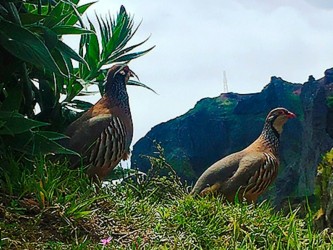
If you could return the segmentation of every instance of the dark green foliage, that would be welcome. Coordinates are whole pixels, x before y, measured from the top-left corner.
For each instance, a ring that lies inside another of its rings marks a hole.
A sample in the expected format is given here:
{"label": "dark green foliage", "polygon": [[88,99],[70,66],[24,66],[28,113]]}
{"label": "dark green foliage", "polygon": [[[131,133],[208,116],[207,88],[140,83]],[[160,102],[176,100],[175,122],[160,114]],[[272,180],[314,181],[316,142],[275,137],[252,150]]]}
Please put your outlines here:
{"label": "dark green foliage", "polygon": [[333,96],[329,96],[328,98],[327,96],[327,105],[329,108],[329,109],[333,110]]}
{"label": "dark green foliage", "polygon": [[[130,46],[126,46],[136,32],[139,26],[134,27],[133,19],[122,6],[114,19],[110,16],[105,19],[97,17],[98,27],[94,26],[89,19],[87,28],[82,19],[82,15],[94,2],[79,6],[79,0],[57,1],[28,1],[18,0],[12,1],[0,0],[0,141],[0,153],[7,147],[18,150],[28,155],[35,155],[47,153],[74,153],[63,148],[55,141],[62,136],[52,133],[40,133],[40,130],[62,131],[63,127],[78,117],[81,112],[90,108],[92,104],[82,101],[74,100],[75,97],[79,96],[84,88],[94,84],[100,86],[101,94],[104,91],[102,87],[107,71],[102,69],[103,66],[113,63],[126,63],[149,52],[152,48],[139,52],[130,52],[141,45],[146,41]],[[77,35],[81,37],[79,54],[63,42],[62,35]],[[72,60],[78,62],[78,68],[74,67]],[[101,31],[100,37],[96,33],[96,29]],[[149,88],[141,83],[133,84]],[[86,95],[91,93],[86,91]]]}

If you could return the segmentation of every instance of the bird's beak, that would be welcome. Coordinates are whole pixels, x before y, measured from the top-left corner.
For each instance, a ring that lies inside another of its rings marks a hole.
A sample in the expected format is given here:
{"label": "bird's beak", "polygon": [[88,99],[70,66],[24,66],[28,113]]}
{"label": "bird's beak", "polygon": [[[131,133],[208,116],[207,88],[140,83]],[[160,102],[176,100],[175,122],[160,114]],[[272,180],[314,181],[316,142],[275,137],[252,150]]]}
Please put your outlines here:
{"label": "bird's beak", "polygon": [[287,118],[296,118],[296,115],[293,113],[289,111],[287,114]]}
{"label": "bird's beak", "polygon": [[130,71],[130,77],[134,77],[138,79],[139,81],[139,77],[135,74],[136,73],[131,70]]}

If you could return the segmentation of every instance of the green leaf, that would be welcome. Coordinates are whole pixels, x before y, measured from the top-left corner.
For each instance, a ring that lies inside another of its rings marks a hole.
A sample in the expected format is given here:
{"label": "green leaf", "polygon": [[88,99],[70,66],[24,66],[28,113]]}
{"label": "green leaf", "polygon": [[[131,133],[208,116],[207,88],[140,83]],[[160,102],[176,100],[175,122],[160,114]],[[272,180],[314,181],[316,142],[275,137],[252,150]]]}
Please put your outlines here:
{"label": "green leaf", "polygon": [[50,140],[55,141],[53,140],[58,140],[66,138],[70,138],[69,137],[63,134],[55,132],[49,131],[39,131],[38,134],[45,137]]}
{"label": "green leaf", "polygon": [[[49,51],[53,51],[53,50],[56,46],[59,40],[57,34],[53,31],[50,29],[46,27],[45,27],[42,29],[44,33],[43,32],[44,41],[45,39],[45,44],[49,50]],[[56,59],[55,61],[57,62]],[[59,68],[59,65],[58,66]]]}
{"label": "green leaf", "polygon": [[62,1],[67,1],[69,4],[71,8],[75,15],[76,17],[77,15],[78,21],[79,22],[81,27],[84,27],[84,22],[82,21],[81,14],[78,10],[75,3],[74,5],[71,1],[64,0]]}
{"label": "green leaf", "polygon": [[20,18],[23,25],[30,25],[38,22],[46,18],[46,15],[41,15],[29,13],[20,13]]}
{"label": "green leaf", "polygon": [[0,135],[13,135],[22,133],[31,130],[31,129],[39,127],[48,125],[48,123],[41,122],[33,120],[26,118],[22,115],[16,112],[11,112],[1,111],[0,114],[0,121],[4,122],[4,123],[0,128]]}
{"label": "green leaf", "polygon": [[144,55],[153,49],[155,46],[152,47],[144,51],[138,52],[127,54],[123,56],[121,56],[113,60],[113,62],[128,62],[132,60],[142,56]]}
{"label": "green leaf", "polygon": [[62,54],[66,55],[71,58],[88,66],[86,61],[72,49],[67,45],[64,42],[60,41],[59,41],[57,45],[57,47]]}
{"label": "green leaf", "polygon": [[63,16],[63,12],[65,5],[65,3],[61,1],[60,0],[48,15],[46,19],[44,21],[44,26],[51,28],[62,21],[63,19],[67,17],[67,15],[69,15],[72,13],[67,13],[64,15]]}
{"label": "green leaf", "polygon": [[[87,42],[88,36],[89,35],[82,35],[80,40],[79,53],[81,57],[85,57],[84,53],[84,51],[86,55],[86,52],[85,47]],[[85,79],[86,79],[86,75],[87,76],[91,73],[88,67],[88,64],[79,64],[79,74],[80,78]]]}
{"label": "green leaf", "polygon": [[107,61],[110,62],[114,62],[115,59],[118,58],[123,55],[134,49],[139,46],[140,46],[146,42],[149,38],[149,37],[143,41],[139,43],[126,48],[121,50],[115,51],[116,52],[112,54],[111,57],[109,57]]}
{"label": "green leaf", "polygon": [[16,24],[21,25],[21,22],[19,14],[15,5],[13,2],[9,2],[8,5],[11,12],[11,16],[12,16]]}
{"label": "green leaf", "polygon": [[[52,135],[48,133],[36,131],[27,131],[29,132],[22,133],[10,138],[5,136],[6,145],[7,145],[18,151],[31,155],[50,154],[50,153],[55,154],[62,154],[79,155],[79,154],[62,146],[55,141],[56,134]],[[47,135],[52,137],[49,139]]]}
{"label": "green leaf", "polygon": [[75,27],[67,25],[63,25],[59,26],[55,26],[52,30],[59,35],[63,35],[68,34],[68,35],[81,34],[90,34],[94,33],[93,31],[78,27]]}
{"label": "green leaf", "polygon": [[76,80],[72,82],[70,80],[69,84],[65,87],[67,87],[67,94],[66,98],[63,102],[63,103],[68,102],[70,102],[73,98],[77,96],[83,88],[82,84],[77,80]]}
{"label": "green leaf", "polygon": [[71,74],[75,75],[75,72],[73,66],[72,60],[69,58],[71,57],[65,56],[63,57],[66,63],[68,69]]}
{"label": "green leaf", "polygon": [[8,12],[6,8],[1,4],[0,5],[0,16],[4,17],[8,15]]}
{"label": "green leaf", "polygon": [[58,67],[44,43],[34,34],[28,30],[24,28],[7,21],[0,19],[0,44],[10,53],[16,57],[22,60],[30,63],[38,67],[43,68],[52,72],[59,74],[61,73]]}
{"label": "green leaf", "polygon": [[[91,69],[93,68],[96,69],[98,64],[100,60],[100,50],[98,40],[96,33],[92,33],[94,34],[89,35],[86,43],[87,49],[87,53],[85,54],[89,57],[87,57],[87,61]],[[97,32],[96,31],[93,25],[89,19],[88,20],[90,25],[90,29],[95,32]]]}
{"label": "green leaf", "polygon": [[[77,12],[81,15],[93,4],[97,2],[98,1],[93,1],[95,2],[88,3],[81,6],[77,7]],[[79,20],[79,16],[75,15],[71,15],[70,18],[69,17],[67,21],[65,21],[63,22],[67,25],[72,25],[76,24]]]}
{"label": "green leaf", "polygon": [[68,65],[62,53],[57,48],[52,51],[52,55],[56,62],[57,62],[58,66],[63,73],[63,74],[68,76],[70,75],[70,71],[68,67]]}
{"label": "green leaf", "polygon": [[134,80],[129,80],[127,83],[127,85],[137,86],[145,88],[155,93],[156,94],[158,93],[153,90],[153,89],[142,83]]}
{"label": "green leaf", "polygon": [[72,102],[68,103],[67,102],[67,106],[71,107],[72,108],[79,109],[85,111],[86,111],[92,107],[93,105],[92,103],[80,100],[73,100]]}
{"label": "green leaf", "polygon": [[[6,89],[7,95],[0,107],[1,111],[18,111],[21,105],[22,98],[23,96],[23,92],[22,94],[23,89],[21,84],[17,86],[10,84],[12,85],[7,86]],[[0,115],[0,119],[1,121],[1,117]]]}

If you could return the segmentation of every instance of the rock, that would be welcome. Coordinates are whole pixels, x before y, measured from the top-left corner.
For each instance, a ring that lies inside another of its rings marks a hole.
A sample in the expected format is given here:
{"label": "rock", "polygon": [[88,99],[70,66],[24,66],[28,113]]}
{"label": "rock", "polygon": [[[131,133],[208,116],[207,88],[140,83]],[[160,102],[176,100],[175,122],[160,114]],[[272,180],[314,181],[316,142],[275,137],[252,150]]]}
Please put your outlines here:
{"label": "rock", "polygon": [[308,82],[312,82],[316,80],[315,79],[313,75],[310,75],[308,78]]}
{"label": "rock", "polygon": [[333,83],[333,68],[329,68],[331,69],[327,69],[324,74],[325,74],[324,80],[325,78],[325,84],[328,84]]}

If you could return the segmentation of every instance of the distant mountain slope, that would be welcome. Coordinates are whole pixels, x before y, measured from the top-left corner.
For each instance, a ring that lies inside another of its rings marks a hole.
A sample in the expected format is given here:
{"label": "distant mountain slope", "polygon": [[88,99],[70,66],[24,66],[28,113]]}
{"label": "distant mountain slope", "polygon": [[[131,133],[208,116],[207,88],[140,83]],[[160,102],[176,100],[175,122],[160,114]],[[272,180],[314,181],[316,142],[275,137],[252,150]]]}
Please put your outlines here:
{"label": "distant mountain slope", "polygon": [[286,125],[281,138],[281,146],[280,151],[281,165],[275,185],[270,191],[271,195],[277,198],[276,203],[280,202],[282,198],[290,195],[301,196],[312,194],[313,190],[317,164],[320,160],[321,154],[333,147],[333,111],[327,107],[327,96],[333,95],[333,69],[325,70],[325,77],[317,80],[310,76],[308,82],[301,84],[294,84],[277,77],[272,77],[270,82],[260,93],[246,94],[227,93],[214,98],[205,98],[199,101],[194,107],[185,114],[169,121],[156,126],[134,145],[131,166],[145,172],[150,166],[148,160],[141,155],[154,155],[155,150],[154,141],[159,142],[164,149],[165,157],[183,179],[193,182],[200,176],[203,171],[216,161],[226,155],[242,149],[251,143],[261,132],[265,117],[271,109],[281,106],[290,110],[297,115],[297,119],[290,120]]}

